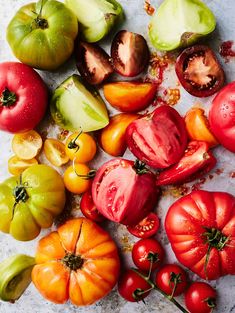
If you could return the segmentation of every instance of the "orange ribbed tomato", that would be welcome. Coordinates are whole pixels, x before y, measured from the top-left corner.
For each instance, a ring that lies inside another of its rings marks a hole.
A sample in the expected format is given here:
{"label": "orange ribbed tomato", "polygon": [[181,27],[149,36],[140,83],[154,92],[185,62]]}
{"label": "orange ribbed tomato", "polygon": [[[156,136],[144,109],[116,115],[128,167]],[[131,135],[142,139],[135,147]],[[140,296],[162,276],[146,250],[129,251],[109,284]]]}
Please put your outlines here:
{"label": "orange ribbed tomato", "polygon": [[46,299],[56,303],[62,304],[69,300],[74,304],[78,306],[89,305],[99,300],[109,293],[116,284],[119,274],[120,263],[116,245],[107,232],[91,221],[85,218],[78,218],[67,221],[64,225],[59,227],[57,231],[52,232],[40,240],[36,252],[36,261],[37,265],[34,266],[32,273],[32,280],[38,290]]}

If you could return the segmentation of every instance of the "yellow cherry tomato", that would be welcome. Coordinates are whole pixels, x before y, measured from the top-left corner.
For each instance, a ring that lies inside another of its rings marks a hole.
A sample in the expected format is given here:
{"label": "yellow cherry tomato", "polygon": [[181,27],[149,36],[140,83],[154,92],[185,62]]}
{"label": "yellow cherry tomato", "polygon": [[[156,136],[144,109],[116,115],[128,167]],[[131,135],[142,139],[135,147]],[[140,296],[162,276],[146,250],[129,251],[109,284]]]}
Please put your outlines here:
{"label": "yellow cherry tomato", "polygon": [[78,163],[74,163],[73,165],[68,167],[65,172],[64,175],[64,183],[66,188],[71,192],[75,194],[79,194],[83,193],[88,190],[91,186],[91,179],[89,179],[88,175],[90,171],[90,169],[87,165]]}
{"label": "yellow cherry tomato", "polygon": [[51,164],[55,166],[59,167],[65,164],[69,161],[69,159],[65,152],[65,145],[60,141],[56,139],[50,138],[49,138],[45,140],[43,149],[46,157]]}
{"label": "yellow cherry tomato", "polygon": [[80,133],[76,132],[68,137],[68,138],[65,145],[65,150],[67,155],[70,159],[71,160],[75,160],[75,162],[80,163],[86,163],[92,160],[94,157],[96,153],[97,148],[96,143],[92,136],[88,134],[84,133]]}
{"label": "yellow cherry tomato", "polygon": [[19,158],[16,156],[12,156],[8,161],[8,169],[9,173],[15,176],[17,176],[21,174],[24,170],[33,165],[38,164],[37,158],[36,160],[35,158],[28,160],[23,160]]}
{"label": "yellow cherry tomato", "polygon": [[25,160],[29,160],[32,159],[37,156],[40,151],[42,147],[42,139],[40,135],[35,131],[34,130],[30,130],[30,131],[22,133],[16,134],[13,136],[12,143],[12,149],[16,156],[21,159]]}

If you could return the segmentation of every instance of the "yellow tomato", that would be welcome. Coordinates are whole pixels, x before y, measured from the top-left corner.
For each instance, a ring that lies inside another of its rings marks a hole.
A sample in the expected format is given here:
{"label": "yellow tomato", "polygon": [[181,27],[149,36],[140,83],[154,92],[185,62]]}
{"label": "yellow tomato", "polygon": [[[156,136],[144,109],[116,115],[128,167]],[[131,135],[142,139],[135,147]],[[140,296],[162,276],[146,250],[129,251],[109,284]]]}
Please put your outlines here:
{"label": "yellow tomato", "polygon": [[46,157],[50,163],[57,167],[61,166],[65,164],[69,161],[69,159],[65,152],[65,145],[57,139],[49,138],[50,139],[46,139],[44,143],[44,152]]}
{"label": "yellow tomato", "polygon": [[12,156],[8,161],[8,170],[10,174],[17,176],[21,174],[24,170],[33,165],[38,164],[37,158],[36,160],[35,158],[28,160],[23,160],[19,158],[16,156]]}
{"label": "yellow tomato", "polygon": [[21,159],[28,160],[32,159],[36,156],[37,156],[41,149],[42,145],[42,139],[40,135],[35,131],[34,130],[30,130],[30,131],[23,133],[15,134],[12,140],[12,149],[16,156]]}
{"label": "yellow tomato", "polygon": [[74,163],[73,165],[68,167],[65,172],[64,175],[64,183],[66,188],[71,192],[75,194],[79,194],[83,193],[88,190],[91,186],[91,180],[88,175],[89,175],[90,169],[87,165],[78,163]]}

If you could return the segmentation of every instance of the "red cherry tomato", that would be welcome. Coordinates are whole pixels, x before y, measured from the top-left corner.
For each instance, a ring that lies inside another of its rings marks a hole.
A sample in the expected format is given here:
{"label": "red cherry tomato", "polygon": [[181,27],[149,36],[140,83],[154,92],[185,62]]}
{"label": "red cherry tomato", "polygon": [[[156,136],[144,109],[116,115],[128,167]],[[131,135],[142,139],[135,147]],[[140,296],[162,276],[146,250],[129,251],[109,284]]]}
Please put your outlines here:
{"label": "red cherry tomato", "polygon": [[144,238],[142,239],[148,238],[154,235],[155,235],[159,228],[160,224],[160,223],[159,219],[157,215],[153,213],[151,213],[148,215],[136,225],[134,226],[127,226],[127,230],[133,235],[139,238]]}
{"label": "red cherry tomato", "polygon": [[144,291],[145,291],[151,288],[149,284],[140,276],[134,271],[130,269],[124,272],[121,277],[118,283],[118,291],[121,296],[128,301],[132,302],[136,302],[143,299],[149,295],[149,291],[142,294],[143,295],[138,295],[138,289],[140,291],[139,292]]}
{"label": "red cherry tomato", "polygon": [[216,306],[216,292],[209,284],[202,282],[193,282],[188,289],[185,294],[185,302],[186,306],[190,313],[211,313],[212,311]]}
{"label": "red cherry tomato", "polygon": [[101,222],[105,220],[104,215],[103,217],[97,209],[93,201],[91,192],[92,191],[88,190],[82,196],[80,203],[80,207],[81,211],[85,217],[95,222]]}
{"label": "red cherry tomato", "polygon": [[224,72],[217,59],[215,54],[209,47],[202,45],[196,45],[185,49],[179,56],[176,63],[176,73],[183,87],[192,95],[199,97],[207,97],[212,95],[220,89],[221,89],[224,83],[225,77]]}
{"label": "red cherry tomato", "polygon": [[168,295],[178,296],[184,292],[186,290],[187,286],[187,276],[185,271],[179,266],[175,264],[165,264],[156,274],[156,280],[155,280],[157,287],[163,291]]}
{"label": "red cherry tomato", "polygon": [[[163,261],[165,254],[164,250],[160,243],[156,240],[151,238],[149,239],[142,239],[135,243],[132,250],[132,258],[135,265],[140,269],[144,271],[149,271],[150,267],[154,270],[160,266]],[[152,262],[152,268],[151,265],[151,260]]]}

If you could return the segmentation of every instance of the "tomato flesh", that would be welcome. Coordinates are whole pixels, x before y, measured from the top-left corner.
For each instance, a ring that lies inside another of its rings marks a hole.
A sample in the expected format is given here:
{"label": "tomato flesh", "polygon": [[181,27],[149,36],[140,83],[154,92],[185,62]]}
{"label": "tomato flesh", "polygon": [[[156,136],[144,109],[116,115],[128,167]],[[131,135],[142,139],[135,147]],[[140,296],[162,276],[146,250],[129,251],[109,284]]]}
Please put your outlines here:
{"label": "tomato flesh", "polygon": [[160,226],[160,221],[157,215],[153,213],[151,213],[148,215],[136,225],[134,226],[128,226],[127,228],[130,233],[136,237],[141,238],[147,238],[151,237],[156,234]]}
{"label": "tomato flesh", "polygon": [[80,203],[80,209],[84,216],[91,220],[95,222],[100,222],[104,221],[105,218],[102,216],[95,206],[93,201],[91,192],[92,191],[88,190],[82,196]]}

